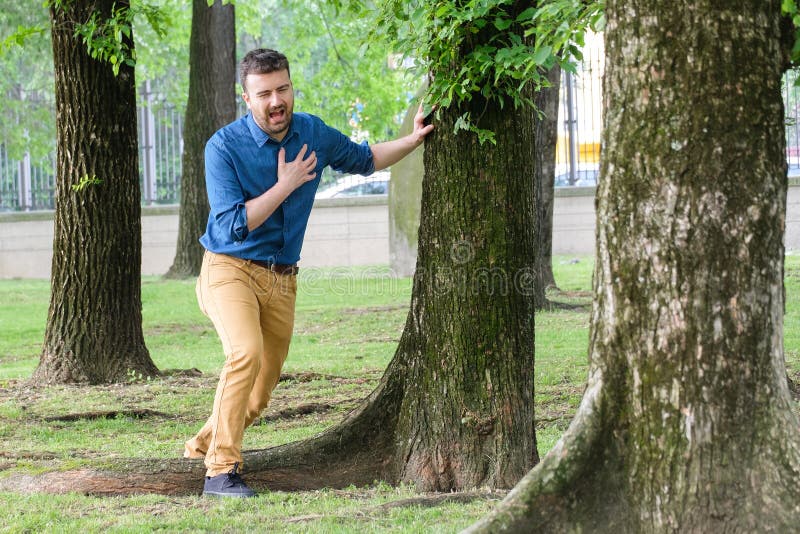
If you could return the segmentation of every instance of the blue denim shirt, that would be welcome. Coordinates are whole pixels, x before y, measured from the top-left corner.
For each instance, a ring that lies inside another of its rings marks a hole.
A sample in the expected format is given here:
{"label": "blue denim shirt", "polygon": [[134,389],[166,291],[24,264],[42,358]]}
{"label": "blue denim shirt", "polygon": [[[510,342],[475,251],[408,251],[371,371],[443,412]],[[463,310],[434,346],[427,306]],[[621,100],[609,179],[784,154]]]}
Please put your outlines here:
{"label": "blue denim shirt", "polygon": [[[199,240],[207,250],[240,258],[294,265],[299,259],[303,240],[322,170],[329,165],[338,171],[366,175],[374,172],[374,164],[370,147],[365,143],[357,144],[338,131],[328,126],[318,117],[303,113],[294,113],[289,130],[281,142],[274,141],[259,127],[249,114],[220,129],[207,142],[205,152],[205,171],[210,210],[206,232]],[[295,190],[261,226],[248,232],[245,202],[260,195],[277,183],[278,150],[283,146],[286,150],[286,162],[293,161],[304,144],[308,144],[308,153],[315,150],[317,158],[316,178]]]}

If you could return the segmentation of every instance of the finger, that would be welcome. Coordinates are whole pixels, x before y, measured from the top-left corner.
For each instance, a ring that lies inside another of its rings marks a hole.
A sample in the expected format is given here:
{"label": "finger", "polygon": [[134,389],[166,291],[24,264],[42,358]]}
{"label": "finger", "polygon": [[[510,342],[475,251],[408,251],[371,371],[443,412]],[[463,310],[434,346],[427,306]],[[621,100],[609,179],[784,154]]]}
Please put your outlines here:
{"label": "finger", "polygon": [[315,167],[317,162],[317,158],[315,153],[316,152],[312,151],[308,159],[304,162],[306,162],[308,167],[311,168]]}
{"label": "finger", "polygon": [[278,165],[280,166],[284,166],[285,164],[285,150],[284,148],[280,148],[278,156]]}
{"label": "finger", "polygon": [[307,150],[307,146],[305,143],[300,150],[296,159],[296,160],[301,161],[303,161],[304,157],[303,157],[305,154]]}

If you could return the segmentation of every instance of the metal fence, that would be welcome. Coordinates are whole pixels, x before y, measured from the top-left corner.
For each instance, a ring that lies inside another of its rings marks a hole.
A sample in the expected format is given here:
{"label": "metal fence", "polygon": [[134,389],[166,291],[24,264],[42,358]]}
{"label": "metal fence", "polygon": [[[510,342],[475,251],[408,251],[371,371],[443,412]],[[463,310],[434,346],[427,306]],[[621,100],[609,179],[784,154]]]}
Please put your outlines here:
{"label": "metal fence", "polygon": [[149,81],[144,84],[142,94],[144,105],[138,108],[139,154],[141,198],[144,205],[161,204],[174,204],[179,202],[182,164],[181,158],[183,149],[183,112],[165,102],[162,95],[152,91]]}
{"label": "metal fence", "polygon": [[[575,74],[564,72],[562,76],[559,111],[559,128],[556,152],[556,186],[595,185],[599,166],[602,119],[602,101],[601,82],[603,71],[602,40],[596,42],[588,41],[583,58],[578,64]],[[157,91],[153,91],[148,82],[140,88],[143,104],[138,110],[140,182],[143,204],[176,204],[180,199],[183,111],[169,104]],[[38,161],[33,161],[28,154],[21,161],[9,158],[4,144],[0,142],[0,211],[23,211],[53,209],[55,200],[55,152]],[[783,92],[786,115],[787,160],[790,168],[790,175],[800,175],[800,88],[794,84],[800,75],[790,71],[784,79]]]}
{"label": "metal fence", "polygon": [[[143,104],[137,108],[139,157],[139,173],[142,203],[146,205],[178,203],[180,197],[183,116],[183,111],[168,103],[162,94],[152,90],[150,83],[146,82],[140,89]],[[55,150],[41,160],[33,161],[28,153],[20,161],[10,158],[5,145],[0,142],[0,211],[27,211],[53,209],[55,205],[56,182],[55,177]]]}
{"label": "metal fence", "polygon": [[595,185],[599,166],[601,133],[602,129],[602,79],[604,63],[602,40],[599,36],[588,36],[583,52],[583,58],[577,62],[575,74],[562,70],[558,119],[558,139],[556,149],[556,161],[555,182],[556,186],[570,186]]}

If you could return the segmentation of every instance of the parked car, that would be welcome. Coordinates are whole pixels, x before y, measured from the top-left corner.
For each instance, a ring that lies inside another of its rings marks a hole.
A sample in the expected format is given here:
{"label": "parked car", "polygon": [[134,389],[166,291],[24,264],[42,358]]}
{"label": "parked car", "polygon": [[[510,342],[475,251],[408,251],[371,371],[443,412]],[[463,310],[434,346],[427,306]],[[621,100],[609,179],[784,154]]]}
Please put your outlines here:
{"label": "parked car", "polygon": [[353,175],[346,175],[340,178],[333,184],[317,192],[315,198],[320,199],[353,197],[357,196],[376,195],[388,195],[390,176],[390,171],[378,171],[369,176]]}
{"label": "parked car", "polygon": [[576,183],[570,184],[571,175],[569,164],[560,164],[556,166],[554,186],[558,187],[579,186],[577,187],[588,186],[596,186],[599,173],[599,165],[594,164],[579,164],[575,172]]}

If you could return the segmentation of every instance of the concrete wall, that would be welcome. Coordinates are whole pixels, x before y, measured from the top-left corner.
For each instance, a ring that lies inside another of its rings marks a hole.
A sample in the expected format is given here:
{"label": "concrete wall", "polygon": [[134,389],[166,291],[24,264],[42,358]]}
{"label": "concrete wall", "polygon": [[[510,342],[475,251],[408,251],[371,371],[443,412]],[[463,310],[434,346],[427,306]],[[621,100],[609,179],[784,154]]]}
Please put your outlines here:
{"label": "concrete wall", "polygon": [[[389,265],[388,214],[386,198],[368,198],[318,200],[315,204],[306,234],[300,265],[307,267],[369,265]],[[49,278],[52,260],[53,212],[0,213],[0,278]],[[142,214],[142,272],[146,275],[159,275],[165,273],[171,265],[175,254],[178,226],[178,206],[163,207],[144,207]]]}
{"label": "concrete wall", "polygon": [[553,215],[553,254],[594,254],[595,236],[595,230],[594,187],[576,187],[572,188],[555,188]]}
{"label": "concrete wall", "polygon": [[[363,198],[317,200],[306,235],[300,266],[305,267],[372,265],[388,265],[390,257],[388,207],[386,198]],[[52,259],[53,212],[0,213],[0,278],[49,278]],[[554,254],[593,254],[595,233],[594,188],[557,188],[555,196],[553,250]],[[168,269],[174,257],[178,224],[178,207],[165,207],[143,208],[142,227],[143,251],[143,274],[160,275]],[[788,193],[785,243],[787,250],[800,250],[800,179],[791,179]]]}

